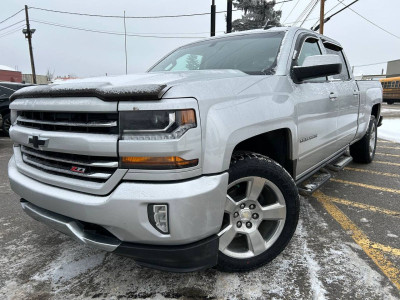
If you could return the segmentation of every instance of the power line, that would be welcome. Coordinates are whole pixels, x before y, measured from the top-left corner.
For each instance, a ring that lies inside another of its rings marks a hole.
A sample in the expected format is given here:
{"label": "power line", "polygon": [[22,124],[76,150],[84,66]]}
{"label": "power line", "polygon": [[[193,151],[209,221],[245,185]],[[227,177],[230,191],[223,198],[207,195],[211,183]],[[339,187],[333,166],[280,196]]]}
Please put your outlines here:
{"label": "power line", "polygon": [[[324,14],[324,17],[329,13],[332,11],[341,4],[343,3],[340,3],[344,1],[345,0],[340,0],[339,3],[338,3]],[[312,27],[314,27],[320,22],[318,21],[317,22],[316,21]],[[317,20],[319,20],[321,19],[319,18],[314,18]],[[308,21],[313,20],[315,19],[308,19]]]}
{"label": "power line", "polygon": [[[398,39],[400,39],[400,36],[398,36],[392,33],[378,25],[365,17],[360,14],[354,10],[352,8],[348,7],[349,9],[360,17],[362,18],[371,24],[387,33],[397,38]],[[344,4],[338,0],[336,0],[340,3],[344,5],[346,4]]]}
{"label": "power line", "polygon": [[388,62],[386,60],[385,62],[381,62],[368,64],[360,65],[355,65],[352,67],[360,67],[371,66],[375,65],[384,64]]}
{"label": "power line", "polygon": [[[79,27],[70,26],[62,24],[47,22],[33,19],[30,21],[34,22],[51,26],[59,27],[77,30],[89,32],[99,33],[113,35],[124,35],[126,34],[122,32],[108,31],[104,31],[85,28]],[[184,36],[169,36],[149,35],[135,34],[131,33],[127,33],[127,36],[134,37],[152,38],[171,39],[180,38],[196,39],[200,38],[204,38],[206,37],[198,36],[194,37]]]}
{"label": "power line", "polygon": [[[28,8],[33,9],[40,10],[50,12],[67,14],[74,15],[93,17],[114,18],[124,18],[124,16],[118,15],[104,15],[96,14],[82,13],[63,11],[49,9],[34,7],[30,7]],[[149,19],[170,18],[189,17],[196,16],[209,15],[212,13],[208,12],[203,13],[184,14],[176,15],[170,15],[148,16],[126,16],[126,19]],[[225,13],[228,11],[218,11],[216,13]],[[234,11],[238,11],[237,8],[236,10],[232,10]],[[294,1],[292,0],[286,0],[289,1]]]}
{"label": "power line", "polygon": [[0,22],[0,24],[1,24],[12,18],[17,15],[25,9],[22,9],[20,10],[14,14]]}
{"label": "power line", "polygon": [[[312,8],[310,10],[306,16],[303,20],[301,24],[300,23],[300,27],[305,23],[311,14],[313,12],[319,1],[317,0],[314,4]],[[326,0],[322,0],[320,1],[324,1]]]}
{"label": "power line", "polygon": [[20,26],[2,34],[1,36],[0,34],[0,38],[5,37],[11,34],[18,32],[20,32],[21,29],[25,27],[25,25],[20,25]]}
{"label": "power line", "polygon": [[0,31],[2,31],[14,26],[17,24],[24,22],[26,21],[24,20],[22,20],[6,27],[0,29]]}
{"label": "power line", "polygon": [[292,9],[289,13],[288,15],[283,22],[284,24],[286,21],[292,13],[297,6],[299,4],[300,0],[297,0],[297,1]]}

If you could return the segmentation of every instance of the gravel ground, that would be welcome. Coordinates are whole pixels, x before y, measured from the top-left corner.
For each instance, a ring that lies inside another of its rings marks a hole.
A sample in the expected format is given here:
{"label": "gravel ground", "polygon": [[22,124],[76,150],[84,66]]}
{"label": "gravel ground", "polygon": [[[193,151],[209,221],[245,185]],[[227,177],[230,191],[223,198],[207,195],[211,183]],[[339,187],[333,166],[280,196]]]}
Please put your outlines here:
{"label": "gravel ground", "polygon": [[[253,272],[225,274],[213,269],[191,274],[174,274],[151,270],[138,266],[132,260],[82,246],[66,236],[54,231],[26,216],[21,210],[18,196],[11,191],[6,173],[8,160],[11,156],[12,141],[0,137],[0,299],[125,299],[129,298],[152,299],[312,299],[400,299],[400,144],[379,140],[376,161],[370,165],[350,164],[347,169],[336,174],[334,178],[311,198],[301,198],[301,216],[299,225],[292,241],[284,252],[269,264]],[[387,110],[400,109],[400,106],[385,106]]]}

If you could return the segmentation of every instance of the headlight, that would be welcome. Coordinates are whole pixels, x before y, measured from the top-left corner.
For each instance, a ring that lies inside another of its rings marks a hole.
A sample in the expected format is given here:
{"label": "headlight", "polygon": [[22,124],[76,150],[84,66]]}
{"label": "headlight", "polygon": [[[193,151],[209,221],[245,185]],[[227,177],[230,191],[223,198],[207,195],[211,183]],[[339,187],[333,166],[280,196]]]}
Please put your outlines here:
{"label": "headlight", "polygon": [[196,121],[195,111],[191,109],[187,110],[169,111],[143,111],[121,112],[120,115],[120,124],[121,138],[125,140],[153,140],[174,139],[178,139],[188,130],[197,126]]}

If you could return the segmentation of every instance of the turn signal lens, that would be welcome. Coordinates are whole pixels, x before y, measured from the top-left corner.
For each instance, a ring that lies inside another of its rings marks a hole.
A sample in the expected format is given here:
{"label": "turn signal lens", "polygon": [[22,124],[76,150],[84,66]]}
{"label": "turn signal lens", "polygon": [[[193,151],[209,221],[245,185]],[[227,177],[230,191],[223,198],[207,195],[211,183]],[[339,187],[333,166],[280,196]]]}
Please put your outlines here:
{"label": "turn signal lens", "polygon": [[179,118],[180,116],[180,125],[192,124],[196,124],[196,119],[194,110],[184,110],[176,112]]}
{"label": "turn signal lens", "polygon": [[121,167],[129,169],[147,169],[156,170],[175,169],[179,169],[193,167],[198,165],[198,159],[186,160],[180,157],[174,156],[169,157],[121,157]]}

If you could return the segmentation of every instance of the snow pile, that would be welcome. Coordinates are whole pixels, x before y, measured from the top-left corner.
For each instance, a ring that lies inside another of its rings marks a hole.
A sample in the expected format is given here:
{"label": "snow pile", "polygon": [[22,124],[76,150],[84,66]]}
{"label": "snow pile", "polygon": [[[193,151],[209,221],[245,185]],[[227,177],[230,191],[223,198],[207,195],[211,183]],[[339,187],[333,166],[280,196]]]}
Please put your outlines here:
{"label": "snow pile", "polygon": [[385,118],[384,117],[382,126],[378,128],[378,137],[382,139],[400,143],[400,119],[396,118]]}

